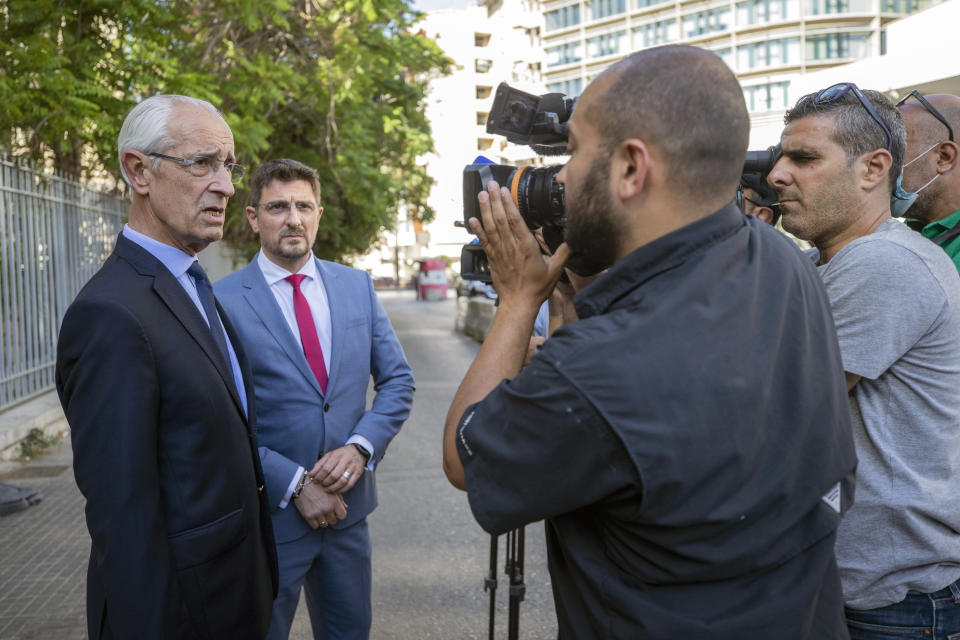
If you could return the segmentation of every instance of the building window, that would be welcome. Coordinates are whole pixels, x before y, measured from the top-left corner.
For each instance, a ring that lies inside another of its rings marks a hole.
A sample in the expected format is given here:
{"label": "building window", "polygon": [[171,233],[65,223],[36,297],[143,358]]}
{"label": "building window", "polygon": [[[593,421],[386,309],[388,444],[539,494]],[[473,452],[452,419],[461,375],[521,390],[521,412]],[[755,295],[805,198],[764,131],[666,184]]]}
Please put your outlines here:
{"label": "building window", "polygon": [[619,53],[621,39],[625,34],[622,32],[616,32],[595,37],[587,40],[587,55],[592,58],[601,57],[614,54]]}
{"label": "building window", "polygon": [[489,98],[492,92],[492,86],[476,86],[476,99],[485,99]]}
{"label": "building window", "polygon": [[799,63],[800,45],[800,38],[785,38],[738,46],[737,51],[737,64],[740,71]]}
{"label": "building window", "polygon": [[882,0],[881,5],[881,11],[887,13],[893,13],[904,14],[913,13],[926,8],[931,5],[928,1],[920,0]]}
{"label": "building window", "polygon": [[488,150],[492,148],[494,142],[493,138],[477,138],[477,149],[481,151]]}
{"label": "building window", "polygon": [[485,59],[476,59],[475,64],[475,69],[477,73],[485,73],[489,72],[492,66],[492,61]]}
{"label": "building window", "polygon": [[633,30],[633,49],[636,50],[661,44],[675,41],[679,39],[679,31],[676,19],[669,19],[645,25],[638,27]]}
{"label": "building window", "polygon": [[626,12],[626,0],[592,0],[590,3],[590,14],[593,20],[596,20],[610,16]]}
{"label": "building window", "polygon": [[489,113],[483,112],[476,112],[476,121],[477,125],[485,126],[489,117]]}
{"label": "building window", "polygon": [[809,0],[809,9],[808,13],[812,15],[816,15],[842,13],[850,12],[850,0]]}
{"label": "building window", "polygon": [[690,15],[684,17],[684,29],[688,37],[694,37],[713,32],[722,31],[727,29],[730,16],[730,11],[729,7],[724,7],[700,12]]}
{"label": "building window", "polygon": [[807,61],[845,59],[849,58],[858,59],[868,57],[870,53],[870,35],[866,33],[831,33],[827,34],[808,35],[806,41],[806,57]]}
{"label": "building window", "polygon": [[670,2],[673,0],[636,0],[636,6],[638,9],[656,5],[661,4],[666,2]]}
{"label": "building window", "polygon": [[756,112],[787,109],[787,93],[790,82],[780,82],[771,84],[757,85],[743,88],[744,97],[749,111]]}
{"label": "building window", "polygon": [[727,47],[728,48],[718,49],[713,51],[716,55],[722,59],[725,64],[732,69],[734,65],[733,60],[733,52],[731,48]]}
{"label": "building window", "polygon": [[560,29],[579,24],[580,20],[579,5],[572,5],[547,12],[545,15],[545,25],[546,31],[550,31]]}
{"label": "building window", "polygon": [[761,24],[786,20],[790,18],[788,11],[796,6],[792,1],[788,6],[788,0],[749,0],[737,4],[737,23],[743,25]]}
{"label": "building window", "polygon": [[568,97],[574,97],[579,96],[582,90],[582,80],[579,78],[546,84],[547,92],[556,93],[561,93]]}
{"label": "building window", "polygon": [[475,47],[484,47],[488,46],[491,38],[490,34],[475,33]]}
{"label": "building window", "polygon": [[545,49],[547,65],[549,67],[578,62],[581,60],[580,51],[580,42],[575,42]]}

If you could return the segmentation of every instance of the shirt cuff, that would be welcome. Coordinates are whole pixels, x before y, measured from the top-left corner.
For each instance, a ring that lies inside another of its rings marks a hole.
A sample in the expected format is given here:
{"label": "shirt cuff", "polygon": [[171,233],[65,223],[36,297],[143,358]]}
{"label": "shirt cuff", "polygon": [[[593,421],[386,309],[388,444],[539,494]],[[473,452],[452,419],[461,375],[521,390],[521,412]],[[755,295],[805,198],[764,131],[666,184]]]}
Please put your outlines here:
{"label": "shirt cuff", "polygon": [[299,466],[281,501],[278,507],[282,509],[287,507],[290,501],[292,495],[295,490],[301,476],[305,470],[302,466]]}
{"label": "shirt cuff", "polygon": [[375,467],[375,450],[372,444],[364,437],[358,434],[353,434],[348,439],[346,443],[347,445],[358,444],[368,451],[370,453],[370,457],[365,468],[367,471],[373,471]]}

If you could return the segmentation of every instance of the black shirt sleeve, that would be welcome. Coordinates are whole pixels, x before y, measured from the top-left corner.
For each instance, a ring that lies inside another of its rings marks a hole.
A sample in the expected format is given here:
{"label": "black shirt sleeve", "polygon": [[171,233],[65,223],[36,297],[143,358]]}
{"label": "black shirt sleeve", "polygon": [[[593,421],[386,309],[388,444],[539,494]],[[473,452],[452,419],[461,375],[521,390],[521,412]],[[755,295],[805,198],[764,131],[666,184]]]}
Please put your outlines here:
{"label": "black shirt sleeve", "polygon": [[467,492],[472,510],[479,524],[490,533],[502,533],[531,522],[569,512],[598,502],[629,486],[639,492],[639,476],[622,443],[579,389],[546,358],[536,357],[514,380],[505,380],[482,401],[469,407],[458,426],[457,447],[465,472]]}

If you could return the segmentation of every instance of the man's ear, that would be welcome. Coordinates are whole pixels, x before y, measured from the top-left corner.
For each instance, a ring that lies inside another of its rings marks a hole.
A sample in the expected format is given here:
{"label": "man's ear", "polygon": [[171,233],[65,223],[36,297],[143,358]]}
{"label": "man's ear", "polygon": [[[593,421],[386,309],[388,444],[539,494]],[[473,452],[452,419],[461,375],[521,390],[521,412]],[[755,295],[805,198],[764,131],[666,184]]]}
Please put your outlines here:
{"label": "man's ear", "polygon": [[135,150],[127,150],[122,155],[120,160],[132,188],[136,193],[142,196],[148,195],[152,176],[150,172],[152,167],[148,166],[148,161],[147,156],[140,152]]}
{"label": "man's ear", "polygon": [[871,191],[879,186],[886,189],[889,178],[889,173],[892,163],[892,157],[889,151],[885,149],[876,149],[865,153],[858,159],[861,164],[862,172],[861,179],[866,190]]}
{"label": "man's ear", "polygon": [[318,222],[322,216],[324,210],[323,206],[318,205],[318,212],[317,217],[318,215]]}
{"label": "man's ear", "polygon": [[938,171],[947,171],[958,168],[958,151],[960,151],[956,142],[946,141],[941,143],[936,151],[937,155],[937,159]]}
{"label": "man's ear", "polygon": [[628,201],[641,193],[646,183],[650,166],[650,157],[649,150],[646,145],[641,139],[635,138],[623,141],[614,155],[612,166],[612,172],[616,180],[615,188],[620,201]]}
{"label": "man's ear", "polygon": [[257,215],[257,209],[252,206],[248,206],[245,210],[248,222],[253,232],[259,234],[259,221]]}
{"label": "man's ear", "polygon": [[760,206],[755,209],[752,214],[753,215],[768,225],[772,225],[774,217],[773,210],[769,207],[764,206]]}

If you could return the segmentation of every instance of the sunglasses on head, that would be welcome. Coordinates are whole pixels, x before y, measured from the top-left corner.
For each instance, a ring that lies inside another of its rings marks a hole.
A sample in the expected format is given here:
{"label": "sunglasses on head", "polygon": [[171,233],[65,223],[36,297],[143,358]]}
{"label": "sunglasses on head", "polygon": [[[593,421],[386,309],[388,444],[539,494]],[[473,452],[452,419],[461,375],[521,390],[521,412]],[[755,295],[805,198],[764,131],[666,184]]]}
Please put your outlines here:
{"label": "sunglasses on head", "polygon": [[924,97],[919,91],[913,90],[906,96],[897,102],[896,106],[899,107],[905,104],[911,98],[915,98],[924,108],[947,128],[950,142],[954,142],[954,134],[952,128],[944,116],[934,107]]}
{"label": "sunglasses on head", "polygon": [[883,130],[886,136],[886,147],[887,151],[892,153],[892,137],[890,131],[877,112],[869,100],[854,83],[839,83],[817,92],[814,98],[814,103],[818,105],[831,104],[839,101],[848,93],[852,92],[869,114]]}

